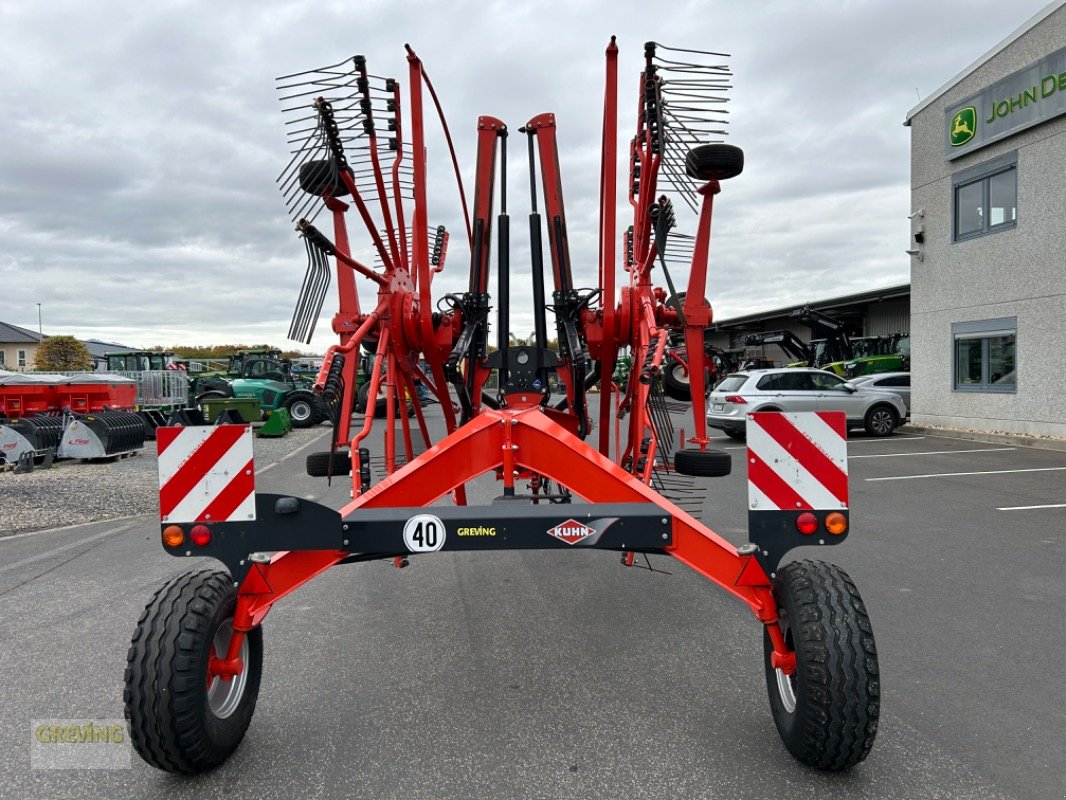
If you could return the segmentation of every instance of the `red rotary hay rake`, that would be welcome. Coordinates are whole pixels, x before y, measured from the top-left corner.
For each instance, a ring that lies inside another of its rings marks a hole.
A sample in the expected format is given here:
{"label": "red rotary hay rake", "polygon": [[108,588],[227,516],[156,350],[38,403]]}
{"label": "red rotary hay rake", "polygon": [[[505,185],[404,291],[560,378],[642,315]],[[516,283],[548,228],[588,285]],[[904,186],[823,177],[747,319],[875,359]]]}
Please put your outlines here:
{"label": "red rotary hay rake", "polygon": [[[317,385],[334,423],[331,450],[307,457],[311,475],[352,475],[352,501],[339,511],[299,498],[253,492],[250,438],[241,426],[159,429],[163,549],[175,556],[212,556],[227,568],[188,573],[161,588],[143,611],[129,651],[125,700],[133,745],[148,763],[171,772],[199,772],[221,763],[240,743],[254,711],[262,665],[262,621],[276,601],[334,565],[446,551],[590,547],[620,551],[627,566],[638,553],[664,553],[678,559],[747,604],[764,627],[766,673],[772,711],[785,745],[797,758],[820,769],[843,769],[862,761],[874,741],[879,711],[877,656],[868,617],[855,586],[839,568],[817,561],[778,562],[793,546],[842,542],[849,530],[843,421],[819,414],[807,421],[776,414],[749,422],[778,457],[749,450],[750,544],[734,547],[672,500],[689,476],[715,477],[729,473],[729,454],[709,449],[702,403],[706,378],[704,334],[712,315],[705,294],[713,202],[722,181],[742,172],[744,154],[734,146],[709,142],[729,74],[713,54],[645,45],[636,127],[628,151],[630,224],[619,238],[616,224],[617,46],[607,47],[601,171],[598,287],[574,287],[553,114],[538,114],[518,130],[528,142],[534,342],[516,346],[509,343],[510,245],[505,123],[487,115],[477,120],[476,180],[471,210],[462,199],[471,256],[467,291],[433,300],[432,283],[447,261],[449,234],[428,222],[423,92],[441,109],[420,59],[407,47],[409,121],[402,119],[402,83],[370,75],[362,57],[279,80],[294,155],[278,181],[309,252],[309,266],[289,335],[309,342],[334,266],[340,306],[331,323],[339,338],[323,362]],[[683,360],[691,387],[694,434],[678,448],[661,386],[660,371],[670,359]],[[384,479],[371,486],[368,440],[375,397],[385,400]],[[350,428],[360,350],[374,354],[367,413],[358,431]],[[468,507],[464,485],[488,472],[502,483],[502,496],[490,506]],[[353,258],[347,223],[353,213],[364,226],[380,263],[376,269]],[[417,383],[440,402],[447,435],[432,443]],[[497,249],[498,348],[488,347],[492,239]],[[674,197],[699,212],[695,236],[675,232]],[[611,382],[617,359],[627,348],[634,368],[623,390]],[[360,308],[356,279],[374,283],[378,300],[369,312]],[[549,302],[545,291],[542,232],[545,227],[554,288]],[[669,265],[688,265],[686,292],[676,293]],[[553,311],[559,349],[549,349],[546,316]],[[794,456],[798,465],[794,482],[774,469]],[[331,236],[313,225],[323,208],[331,216]],[[616,287],[619,253],[628,281]],[[652,284],[659,269],[669,291]],[[428,506],[451,494],[455,504]]]}

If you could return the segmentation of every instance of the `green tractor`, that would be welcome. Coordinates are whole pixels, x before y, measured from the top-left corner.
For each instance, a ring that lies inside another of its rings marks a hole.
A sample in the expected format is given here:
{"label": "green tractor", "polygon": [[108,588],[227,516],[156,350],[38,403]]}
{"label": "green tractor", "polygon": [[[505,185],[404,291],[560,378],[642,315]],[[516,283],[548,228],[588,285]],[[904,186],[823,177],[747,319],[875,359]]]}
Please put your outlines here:
{"label": "green tractor", "polygon": [[865,354],[856,353],[857,357],[850,360],[844,365],[846,378],[853,378],[865,375],[885,372],[904,371],[909,371],[910,363],[910,334],[897,333],[887,337],[879,337],[881,346],[876,351]]}
{"label": "green tractor", "polygon": [[831,371],[841,377],[849,377],[847,370],[849,364],[872,357],[885,352],[888,345],[888,338],[881,336],[870,336],[868,337],[858,337],[850,339],[851,353],[844,358],[839,358],[833,361],[819,365],[823,369]]}
{"label": "green tractor", "polygon": [[326,411],[319,398],[311,390],[312,378],[307,375],[295,376],[289,361],[281,359],[279,350],[245,350],[230,356],[227,372],[200,373],[190,384],[190,405],[198,405],[205,400],[213,398],[256,398],[264,417],[281,408],[287,409],[294,428],[310,427],[327,419]]}

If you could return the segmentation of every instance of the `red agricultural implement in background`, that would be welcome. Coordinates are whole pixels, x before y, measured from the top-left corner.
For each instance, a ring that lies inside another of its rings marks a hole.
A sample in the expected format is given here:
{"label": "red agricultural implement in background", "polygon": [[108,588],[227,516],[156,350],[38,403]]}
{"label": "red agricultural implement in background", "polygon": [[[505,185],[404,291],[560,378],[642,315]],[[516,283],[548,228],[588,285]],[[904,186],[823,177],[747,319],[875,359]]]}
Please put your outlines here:
{"label": "red agricultural implement in background", "polygon": [[[156,593],[138,623],[128,658],[125,699],[132,740],[145,761],[166,771],[199,772],[223,762],[242,740],[255,706],[262,666],[262,622],[276,601],[337,564],[464,550],[599,548],[618,551],[629,566],[637,554],[662,553],[678,559],[747,604],[765,631],[765,668],[773,716],[789,752],[817,769],[842,770],[866,758],[875,737],[879,715],[878,658],[863,601],[844,571],[821,561],[779,562],[792,547],[841,543],[849,529],[844,421],[829,415],[752,415],[748,460],[750,543],[734,547],[671,498],[684,481],[729,474],[729,455],[708,447],[704,407],[704,331],[712,319],[706,284],[713,202],[722,181],[742,173],[743,153],[729,144],[708,143],[730,74],[715,54],[645,44],[637,117],[627,153],[617,153],[617,48],[613,38],[607,49],[601,168],[598,286],[585,290],[574,284],[553,113],[539,114],[520,127],[528,151],[534,341],[511,346],[507,126],[492,116],[477,119],[476,183],[469,211],[459,182],[471,259],[466,292],[435,295],[432,283],[446,264],[450,234],[428,221],[424,91],[441,110],[421,60],[407,47],[408,83],[369,74],[364,57],[279,79],[294,156],[278,181],[309,254],[309,266],[289,335],[308,341],[334,270],[340,306],[331,323],[340,340],[326,355],[316,386],[334,422],[331,450],[307,456],[310,475],[351,475],[353,500],[339,511],[301,498],[254,492],[251,439],[242,426],[159,429],[162,544],[171,555],[215,557],[228,571],[199,570],[173,580]],[[384,479],[372,484],[369,453],[374,414],[350,429],[360,349],[374,354],[369,395],[385,399]],[[693,400],[693,436],[678,443],[662,391],[661,369],[683,351]],[[620,237],[616,219],[616,161],[627,159],[631,221]],[[502,493],[490,506],[467,506],[466,484],[494,473]],[[444,437],[433,443],[416,385],[421,384],[441,403]],[[366,265],[354,257],[347,223],[354,219],[364,227],[379,265]],[[699,212],[694,237],[676,233],[674,199]],[[490,278],[496,248],[497,347],[489,347]],[[617,358],[627,350],[634,368],[623,392],[611,381]],[[361,308],[355,282],[363,277],[377,288],[374,308]],[[684,295],[676,292],[668,266],[682,260],[689,266]],[[546,228],[552,295],[545,288],[542,233]],[[553,311],[558,350],[548,348],[547,311]],[[329,234],[313,224],[325,209]],[[620,260],[627,280],[615,284]],[[654,286],[660,273],[669,290]]]}

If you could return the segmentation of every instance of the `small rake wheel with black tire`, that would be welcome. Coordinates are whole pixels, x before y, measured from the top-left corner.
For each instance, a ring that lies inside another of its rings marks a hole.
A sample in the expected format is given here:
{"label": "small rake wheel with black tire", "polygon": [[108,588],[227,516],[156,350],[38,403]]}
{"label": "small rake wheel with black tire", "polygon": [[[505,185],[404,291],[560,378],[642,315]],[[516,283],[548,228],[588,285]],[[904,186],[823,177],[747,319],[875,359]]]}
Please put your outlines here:
{"label": "small rake wheel with black tire", "polygon": [[256,703],[262,671],[263,648],[261,627],[255,627],[245,635],[239,654],[244,669],[237,675],[222,676],[212,671],[212,659],[225,659],[232,635],[237,593],[228,572],[204,568],[173,579],[156,592],[139,619],[127,657],[124,695],[125,713],[133,746],[146,762],[167,772],[198,773],[219,765],[238,747],[249,725]]}
{"label": "small rake wheel with black tire", "polygon": [[731,473],[731,457],[729,453],[713,449],[701,450],[693,448],[679,449],[674,454],[674,467],[676,472],[684,475],[704,477],[725,477]]}
{"label": "small rake wheel with black tire", "polygon": [[328,451],[311,453],[307,455],[305,463],[306,473],[312,477],[345,476],[351,474],[352,464],[349,450],[339,450],[332,453]]}
{"label": "small rake wheel with black tire", "polygon": [[689,176],[699,180],[709,181],[714,180],[726,180],[742,173],[744,165],[744,155],[742,149],[733,145],[718,143],[700,145],[690,150],[686,159],[686,170]]}
{"label": "small rake wheel with black tire", "polygon": [[298,178],[301,189],[310,194],[321,196],[327,195],[340,198],[351,193],[332,160],[311,160],[301,165],[299,171]]}
{"label": "small rake wheel with black tire", "polygon": [[871,624],[859,592],[847,574],[837,566],[822,561],[806,560],[791,562],[779,570],[773,584],[780,624],[787,645],[796,653],[796,670],[791,676],[771,664],[773,649],[768,633],[764,633],[766,681],[774,720],[786,747],[794,757],[814,768],[832,771],[846,770],[862,761],[870,751],[877,732],[880,707],[880,692],[878,658]]}

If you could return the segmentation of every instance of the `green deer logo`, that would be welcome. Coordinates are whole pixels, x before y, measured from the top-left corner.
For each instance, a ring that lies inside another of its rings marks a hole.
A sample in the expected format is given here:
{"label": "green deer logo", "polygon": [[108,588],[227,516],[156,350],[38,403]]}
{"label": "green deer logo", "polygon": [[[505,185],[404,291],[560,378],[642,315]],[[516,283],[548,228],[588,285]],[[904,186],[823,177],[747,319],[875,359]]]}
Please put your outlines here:
{"label": "green deer logo", "polygon": [[951,146],[956,147],[968,142],[975,136],[977,121],[976,109],[972,105],[958,111],[953,118],[949,133]]}

